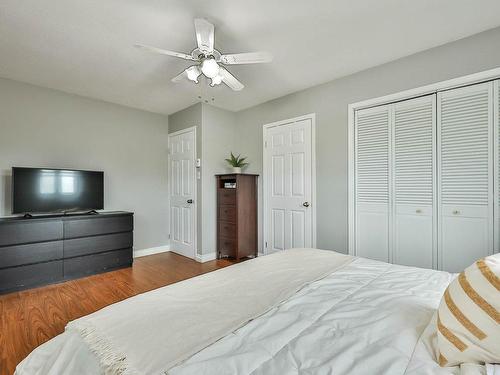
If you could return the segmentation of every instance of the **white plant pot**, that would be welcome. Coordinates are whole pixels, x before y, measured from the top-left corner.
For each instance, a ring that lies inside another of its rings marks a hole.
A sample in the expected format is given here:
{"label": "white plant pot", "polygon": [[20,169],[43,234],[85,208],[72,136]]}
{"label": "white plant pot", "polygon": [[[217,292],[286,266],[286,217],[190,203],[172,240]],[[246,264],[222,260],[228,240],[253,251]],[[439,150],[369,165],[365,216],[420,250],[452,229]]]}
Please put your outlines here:
{"label": "white plant pot", "polygon": [[241,172],[241,167],[233,167],[232,169],[234,174],[240,174]]}

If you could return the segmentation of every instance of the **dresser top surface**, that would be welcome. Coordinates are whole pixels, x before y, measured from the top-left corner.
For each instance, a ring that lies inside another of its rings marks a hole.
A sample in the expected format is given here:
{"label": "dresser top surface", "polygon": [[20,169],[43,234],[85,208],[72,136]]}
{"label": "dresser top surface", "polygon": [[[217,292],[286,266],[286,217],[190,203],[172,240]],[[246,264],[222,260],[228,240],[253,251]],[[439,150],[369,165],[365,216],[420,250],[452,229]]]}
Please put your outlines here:
{"label": "dresser top surface", "polygon": [[236,173],[238,174],[232,173],[228,173],[224,174],[215,174],[216,177],[230,177],[235,178],[238,176],[253,176],[258,177],[259,175],[259,174],[241,173]]}
{"label": "dresser top surface", "polygon": [[0,217],[0,224],[14,223],[21,222],[25,222],[54,221],[60,221],[75,220],[93,218],[103,218],[117,216],[124,216],[133,215],[133,212],[121,211],[107,211],[105,212],[100,212],[97,214],[67,214],[65,215],[61,214],[45,215],[47,214],[39,215],[34,215],[33,217],[27,218],[20,216],[16,216]]}

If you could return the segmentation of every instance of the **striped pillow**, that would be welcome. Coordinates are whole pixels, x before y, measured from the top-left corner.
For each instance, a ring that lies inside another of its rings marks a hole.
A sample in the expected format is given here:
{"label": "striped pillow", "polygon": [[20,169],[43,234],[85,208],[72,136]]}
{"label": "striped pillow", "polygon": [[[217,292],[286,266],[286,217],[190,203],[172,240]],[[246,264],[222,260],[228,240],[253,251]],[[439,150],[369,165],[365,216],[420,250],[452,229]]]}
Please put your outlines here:
{"label": "striped pillow", "polygon": [[464,363],[500,363],[500,254],[496,254],[480,260],[467,268],[448,286],[440,303],[437,322],[438,334],[439,366],[452,366]]}

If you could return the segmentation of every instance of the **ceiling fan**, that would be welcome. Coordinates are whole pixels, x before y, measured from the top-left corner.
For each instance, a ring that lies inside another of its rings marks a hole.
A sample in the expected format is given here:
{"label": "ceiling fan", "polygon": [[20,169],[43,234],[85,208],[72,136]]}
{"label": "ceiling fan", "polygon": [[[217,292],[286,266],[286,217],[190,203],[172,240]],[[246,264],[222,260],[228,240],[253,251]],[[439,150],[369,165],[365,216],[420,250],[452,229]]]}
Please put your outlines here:
{"label": "ceiling fan", "polygon": [[189,54],[166,50],[146,45],[136,44],[136,47],[145,49],[152,52],[175,57],[194,62],[196,63],[188,67],[181,73],[173,78],[172,82],[176,83],[186,79],[198,83],[198,79],[202,74],[206,77],[211,79],[210,86],[215,86],[224,83],[233,90],[238,91],[244,88],[244,85],[225,68],[224,65],[263,63],[272,62],[272,56],[266,52],[255,52],[231,54],[223,54],[214,48],[214,25],[204,19],[194,19],[197,43],[197,47]]}

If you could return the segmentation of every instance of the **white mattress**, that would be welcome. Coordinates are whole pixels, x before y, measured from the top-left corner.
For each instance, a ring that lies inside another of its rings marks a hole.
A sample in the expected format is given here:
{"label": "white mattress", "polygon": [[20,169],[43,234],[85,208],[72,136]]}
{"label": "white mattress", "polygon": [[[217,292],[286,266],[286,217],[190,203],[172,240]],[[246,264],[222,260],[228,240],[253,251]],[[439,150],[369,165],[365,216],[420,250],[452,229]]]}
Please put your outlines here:
{"label": "white mattress", "polygon": [[[459,368],[441,368],[436,364],[433,342],[436,338],[432,318],[444,291],[453,276],[445,272],[400,266],[358,258],[348,265],[325,278],[308,285],[288,300],[204,349],[167,373],[174,375],[197,374],[427,374],[460,374]],[[39,347],[18,365],[16,375],[39,374],[101,374],[98,361],[77,333],[66,332]],[[161,346],[157,355],[162,356]]]}

